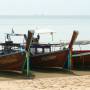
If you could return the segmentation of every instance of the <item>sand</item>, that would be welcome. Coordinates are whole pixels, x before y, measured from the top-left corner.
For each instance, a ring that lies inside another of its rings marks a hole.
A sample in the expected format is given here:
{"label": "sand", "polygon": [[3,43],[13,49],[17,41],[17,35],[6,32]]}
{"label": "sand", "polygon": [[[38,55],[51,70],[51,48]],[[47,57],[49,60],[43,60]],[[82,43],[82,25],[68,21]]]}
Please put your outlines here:
{"label": "sand", "polygon": [[90,75],[87,75],[83,76],[77,76],[63,77],[48,78],[43,78],[28,80],[30,79],[26,80],[14,80],[0,81],[0,90],[53,90],[51,89],[56,90],[90,90]]}
{"label": "sand", "polygon": [[[83,71],[74,71],[74,74],[70,73],[45,73],[39,72],[38,71],[39,75],[36,73],[37,76],[35,78],[31,79],[27,79],[22,77],[23,78],[17,78],[18,75],[15,75],[12,77],[8,77],[8,75],[4,76],[1,76],[0,79],[0,90],[90,90],[90,76],[89,72],[90,74],[89,70],[87,73],[87,71],[83,73]],[[43,75],[43,77],[39,77],[42,75]],[[16,78],[14,77],[16,76]]]}

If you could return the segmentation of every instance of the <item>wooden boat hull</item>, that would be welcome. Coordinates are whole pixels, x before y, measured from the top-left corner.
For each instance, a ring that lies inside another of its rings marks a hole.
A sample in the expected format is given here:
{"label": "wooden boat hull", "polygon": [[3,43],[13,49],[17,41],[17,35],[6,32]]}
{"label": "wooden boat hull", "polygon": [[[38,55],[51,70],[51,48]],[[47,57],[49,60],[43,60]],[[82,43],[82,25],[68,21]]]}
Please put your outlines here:
{"label": "wooden boat hull", "polygon": [[33,67],[36,68],[34,67],[45,68],[49,68],[62,67],[63,68],[64,67],[66,60],[67,62],[68,50],[65,50],[61,51],[55,52],[44,54],[33,56],[31,57],[30,62],[32,69]]}
{"label": "wooden boat hull", "polygon": [[46,68],[54,68],[59,67],[57,68],[63,67],[61,68],[65,67],[66,69],[67,65],[66,66],[68,59],[69,59],[71,58],[67,58],[69,57],[67,56],[71,54],[68,52],[72,51],[72,48],[75,41],[77,37],[78,33],[77,31],[74,31],[70,42],[68,48],[68,49],[60,51],[55,52],[54,50],[54,52],[50,52],[46,54],[46,53],[40,55],[36,55],[31,57],[30,60],[31,67],[35,67]]}
{"label": "wooden boat hull", "polygon": [[13,53],[5,55],[0,55],[0,71],[4,71],[3,70],[5,71],[10,70],[8,71],[14,70],[19,71],[23,68],[22,67],[24,60],[24,53],[18,52],[14,53]]}
{"label": "wooden boat hull", "polygon": [[75,51],[74,50],[72,59],[73,69],[90,69],[90,50],[83,50],[79,51]]}
{"label": "wooden boat hull", "polygon": [[[55,67],[59,68],[62,67],[63,68],[64,67],[66,62],[67,62],[68,58],[68,50],[64,51],[60,51],[51,53],[38,55],[34,56],[32,56],[30,60],[30,64],[32,68],[38,68],[36,67],[41,68],[57,68]],[[72,59],[72,69],[90,69],[90,50],[84,50],[80,51],[73,51]],[[73,55],[76,55],[75,58]]]}

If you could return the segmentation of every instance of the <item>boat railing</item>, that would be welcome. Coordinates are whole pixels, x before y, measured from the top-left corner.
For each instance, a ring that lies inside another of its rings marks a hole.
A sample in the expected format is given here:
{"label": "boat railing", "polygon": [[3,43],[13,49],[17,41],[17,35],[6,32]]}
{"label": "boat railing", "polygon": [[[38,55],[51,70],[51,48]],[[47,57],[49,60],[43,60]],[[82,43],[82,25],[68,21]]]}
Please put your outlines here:
{"label": "boat railing", "polygon": [[90,55],[90,52],[83,52],[85,53],[81,53],[73,55],[71,56],[74,57],[83,56]]}

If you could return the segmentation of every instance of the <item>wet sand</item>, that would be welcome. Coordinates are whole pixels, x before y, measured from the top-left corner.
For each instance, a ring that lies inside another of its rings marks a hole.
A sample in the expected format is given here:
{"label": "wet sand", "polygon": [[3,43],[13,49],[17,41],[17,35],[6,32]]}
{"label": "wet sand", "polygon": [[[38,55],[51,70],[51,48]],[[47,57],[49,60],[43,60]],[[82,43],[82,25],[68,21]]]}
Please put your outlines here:
{"label": "wet sand", "polygon": [[69,72],[65,70],[50,70],[52,71],[48,70],[35,70],[31,72],[36,76],[32,79],[28,78],[28,79],[23,75],[21,73],[17,73],[13,72],[14,73],[8,72],[1,72],[0,75],[0,90],[53,90],[51,89],[56,90],[90,90],[90,71],[88,70],[89,71],[77,70],[79,71],[74,70],[70,72]]}

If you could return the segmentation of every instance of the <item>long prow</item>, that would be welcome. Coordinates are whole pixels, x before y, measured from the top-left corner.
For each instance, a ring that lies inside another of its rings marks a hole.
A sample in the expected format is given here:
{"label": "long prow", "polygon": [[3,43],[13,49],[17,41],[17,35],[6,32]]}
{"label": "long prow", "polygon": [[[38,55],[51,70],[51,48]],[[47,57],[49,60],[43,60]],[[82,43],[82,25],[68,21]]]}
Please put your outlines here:
{"label": "long prow", "polygon": [[77,32],[79,31],[73,31],[73,34],[70,42],[68,48],[71,49],[72,49],[73,46],[76,40],[79,33]]}
{"label": "long prow", "polygon": [[78,31],[73,31],[73,34],[70,42],[68,48],[69,48],[68,59],[68,70],[71,70],[72,68],[73,63],[72,60],[72,49],[78,35]]}

